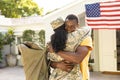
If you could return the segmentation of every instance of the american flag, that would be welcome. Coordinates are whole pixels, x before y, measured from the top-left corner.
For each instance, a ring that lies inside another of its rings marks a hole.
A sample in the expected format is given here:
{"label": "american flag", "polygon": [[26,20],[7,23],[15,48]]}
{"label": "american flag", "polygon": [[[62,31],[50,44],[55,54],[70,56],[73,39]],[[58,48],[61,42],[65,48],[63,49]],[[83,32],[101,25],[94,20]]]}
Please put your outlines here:
{"label": "american flag", "polygon": [[87,25],[93,28],[108,28],[113,29],[111,28],[116,29],[118,29],[119,28],[120,30],[120,1],[110,1],[108,2],[102,2],[90,4],[86,4],[85,6],[86,10],[86,21]]}

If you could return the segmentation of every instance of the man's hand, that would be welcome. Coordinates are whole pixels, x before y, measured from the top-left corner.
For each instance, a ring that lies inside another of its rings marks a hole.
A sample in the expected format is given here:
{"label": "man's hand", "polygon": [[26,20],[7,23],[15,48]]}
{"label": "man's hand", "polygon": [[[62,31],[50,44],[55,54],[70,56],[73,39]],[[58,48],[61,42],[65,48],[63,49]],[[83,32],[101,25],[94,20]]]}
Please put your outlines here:
{"label": "man's hand", "polygon": [[58,68],[64,71],[69,72],[73,69],[74,66],[75,65],[67,61],[62,61],[60,62],[52,62],[51,67],[56,68]]}

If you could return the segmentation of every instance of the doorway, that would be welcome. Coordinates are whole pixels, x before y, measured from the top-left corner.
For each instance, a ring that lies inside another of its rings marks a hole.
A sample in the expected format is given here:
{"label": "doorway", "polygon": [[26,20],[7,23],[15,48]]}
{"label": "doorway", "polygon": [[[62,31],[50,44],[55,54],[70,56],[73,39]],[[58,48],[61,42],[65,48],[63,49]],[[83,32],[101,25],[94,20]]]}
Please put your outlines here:
{"label": "doorway", "polygon": [[120,30],[116,30],[116,38],[117,42],[116,40],[117,44],[117,70],[120,70]]}

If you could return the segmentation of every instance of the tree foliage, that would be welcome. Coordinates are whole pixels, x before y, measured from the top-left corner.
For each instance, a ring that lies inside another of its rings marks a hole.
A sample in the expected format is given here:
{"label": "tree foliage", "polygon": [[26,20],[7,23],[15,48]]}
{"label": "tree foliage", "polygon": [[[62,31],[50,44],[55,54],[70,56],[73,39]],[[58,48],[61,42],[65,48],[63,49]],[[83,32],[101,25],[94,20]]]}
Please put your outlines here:
{"label": "tree foliage", "polygon": [[2,59],[2,51],[4,38],[4,36],[0,31],[0,63]]}
{"label": "tree foliage", "polygon": [[15,39],[14,30],[11,26],[6,33],[4,35],[4,44],[10,44],[10,46]]}
{"label": "tree foliage", "polygon": [[42,47],[46,46],[45,45],[45,31],[43,30],[39,30],[41,31],[37,32],[33,30],[26,30],[24,31],[22,36],[23,42],[28,41],[34,42],[41,46]]}
{"label": "tree foliage", "polygon": [[43,11],[43,9],[38,7],[38,5],[32,0],[0,0],[0,6],[1,14],[5,16],[6,17],[13,18],[17,18],[30,16],[35,15],[41,15]]}
{"label": "tree foliage", "polygon": [[42,30],[38,33],[39,37],[39,43],[40,41],[42,45],[43,44],[44,47],[45,43],[45,32],[46,31]]}
{"label": "tree foliage", "polygon": [[35,31],[33,30],[25,30],[23,33],[23,37],[22,35],[23,41],[33,41],[33,40],[35,36]]}
{"label": "tree foliage", "polygon": [[12,54],[11,51],[12,44],[15,40],[14,30],[11,26],[5,34],[4,37],[4,44],[8,44],[10,47],[10,54]]}

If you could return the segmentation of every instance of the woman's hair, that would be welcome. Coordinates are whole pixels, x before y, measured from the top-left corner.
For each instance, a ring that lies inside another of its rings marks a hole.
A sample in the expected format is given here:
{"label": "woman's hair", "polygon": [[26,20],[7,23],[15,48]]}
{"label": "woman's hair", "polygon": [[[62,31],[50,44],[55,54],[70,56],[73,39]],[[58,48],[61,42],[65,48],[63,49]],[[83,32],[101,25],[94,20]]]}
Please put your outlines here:
{"label": "woman's hair", "polygon": [[65,20],[65,21],[70,20],[76,20],[77,24],[78,22],[78,17],[76,15],[72,14],[71,14],[67,16]]}
{"label": "woman's hair", "polygon": [[58,28],[53,31],[55,32],[51,37],[51,42],[53,49],[55,52],[62,51],[63,51],[66,46],[67,35],[67,31],[65,29],[65,25],[64,24]]}

